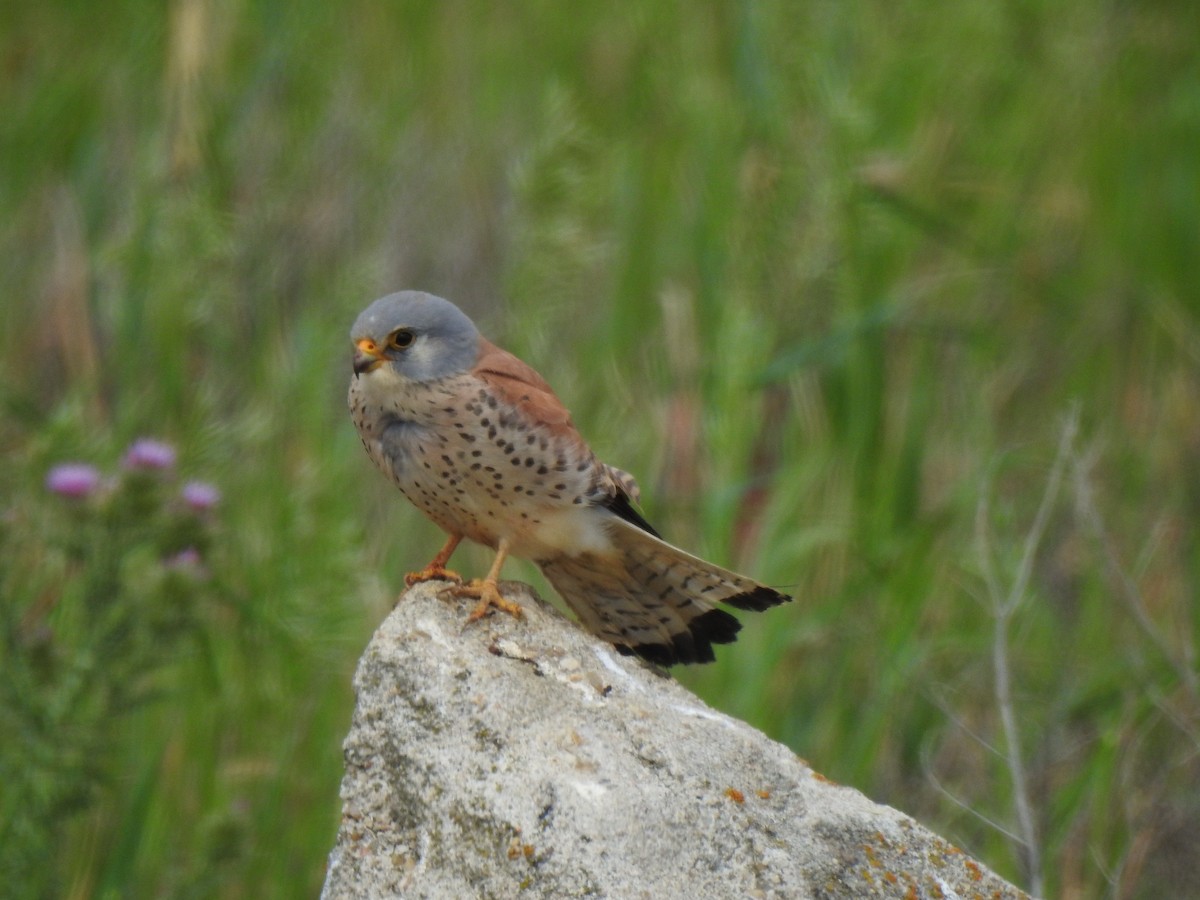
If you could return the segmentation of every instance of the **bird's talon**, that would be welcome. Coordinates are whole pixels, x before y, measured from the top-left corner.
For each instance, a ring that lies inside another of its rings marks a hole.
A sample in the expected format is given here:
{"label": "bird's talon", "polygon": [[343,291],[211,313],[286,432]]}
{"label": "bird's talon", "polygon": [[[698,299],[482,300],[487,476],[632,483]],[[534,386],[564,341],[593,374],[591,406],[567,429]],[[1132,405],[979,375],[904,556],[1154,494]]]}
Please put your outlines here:
{"label": "bird's talon", "polygon": [[500,593],[498,587],[494,581],[476,579],[455,589],[455,593],[459,596],[478,598],[479,602],[467,619],[468,623],[476,621],[485,616],[490,608],[495,608],[508,613],[516,618],[520,618],[522,614],[522,607],[516,602],[505,599]]}
{"label": "bird's talon", "polygon": [[418,583],[435,580],[449,581],[457,585],[462,584],[462,577],[458,574],[441,566],[429,566],[416,572],[407,573],[404,580],[407,586],[411,587]]}

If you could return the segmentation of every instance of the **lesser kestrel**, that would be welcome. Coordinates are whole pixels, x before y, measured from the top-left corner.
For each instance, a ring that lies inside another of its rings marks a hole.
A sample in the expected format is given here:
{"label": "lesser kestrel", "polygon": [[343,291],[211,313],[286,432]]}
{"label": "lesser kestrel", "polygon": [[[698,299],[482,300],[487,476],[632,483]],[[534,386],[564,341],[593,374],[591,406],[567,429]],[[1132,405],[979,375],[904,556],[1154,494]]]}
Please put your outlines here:
{"label": "lesser kestrel", "polygon": [[[486,340],[464,313],[446,299],[408,290],[375,300],[358,318],[352,330],[354,372],[348,396],[352,416],[370,458],[415,506],[450,536],[428,567],[405,577],[408,584],[431,579],[453,580],[457,592],[480,600],[471,618],[479,618],[492,606],[519,616],[520,605],[502,597],[496,582],[508,554],[534,561],[586,628],[626,652],[662,665],[712,661],[712,645],[732,642],[741,626],[735,616],[714,606],[719,602],[741,609],[762,610],[791,599],[780,592],[691,555],[664,541],[635,507],[639,490],[632,476],[598,460],[545,380],[524,362]],[[486,577],[465,583],[445,566],[463,537],[492,548],[497,554]]]}

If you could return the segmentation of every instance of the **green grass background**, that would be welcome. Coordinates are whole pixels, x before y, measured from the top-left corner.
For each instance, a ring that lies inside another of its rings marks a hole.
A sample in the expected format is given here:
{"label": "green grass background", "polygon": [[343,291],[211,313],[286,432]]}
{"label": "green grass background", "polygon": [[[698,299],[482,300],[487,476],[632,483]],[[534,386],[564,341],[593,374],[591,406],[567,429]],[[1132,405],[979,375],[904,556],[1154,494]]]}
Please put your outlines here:
{"label": "green grass background", "polygon": [[[182,466],[222,486],[221,550],[211,563],[237,610],[211,618],[200,651],[181,653],[154,700],[123,715],[102,790],[55,828],[19,897],[311,897],[337,826],[340,743],[350,720],[352,666],[408,571],[426,562],[442,540],[369,465],[345,411],[349,323],[370,298],[407,286],[448,296],[552,382],[601,457],[639,475],[648,517],[681,545],[794,592],[797,602],[755,618],[714,666],[677,674],[711,703],[766,730],[830,777],[913,814],[1019,884],[1059,897],[1195,897],[1194,861],[1200,849],[1200,703],[1195,656],[1200,530],[1200,19],[1192,2],[734,2],[723,4],[397,3],[236,0],[4,3],[0,13],[0,323],[4,508],[39,504],[46,467],[72,458],[111,463],[131,438],[153,433],[179,445]],[[1004,732],[994,662],[998,596],[1025,584],[1005,632],[1015,735]],[[1034,831],[1021,828],[1011,757],[1018,750]],[[20,613],[30,581],[12,576],[0,601]],[[461,566],[480,570],[487,556],[471,549]]]}

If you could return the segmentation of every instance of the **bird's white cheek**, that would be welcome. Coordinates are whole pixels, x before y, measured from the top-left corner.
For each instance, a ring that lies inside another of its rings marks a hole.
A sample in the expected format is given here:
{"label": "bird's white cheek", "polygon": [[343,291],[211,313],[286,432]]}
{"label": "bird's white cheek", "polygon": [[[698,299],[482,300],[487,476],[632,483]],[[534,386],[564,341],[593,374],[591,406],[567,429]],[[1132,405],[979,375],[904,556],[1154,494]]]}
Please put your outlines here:
{"label": "bird's white cheek", "polygon": [[431,375],[435,372],[438,361],[435,352],[436,348],[429,340],[420,339],[406,351],[400,364],[402,369],[413,377],[418,379],[425,375]]}

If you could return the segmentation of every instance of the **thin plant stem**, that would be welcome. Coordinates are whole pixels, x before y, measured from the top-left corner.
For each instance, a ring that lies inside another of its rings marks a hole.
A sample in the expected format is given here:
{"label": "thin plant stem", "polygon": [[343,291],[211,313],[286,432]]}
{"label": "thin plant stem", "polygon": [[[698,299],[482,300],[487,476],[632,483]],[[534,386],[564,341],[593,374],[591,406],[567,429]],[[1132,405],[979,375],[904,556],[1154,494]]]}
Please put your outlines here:
{"label": "thin plant stem", "polygon": [[993,560],[988,524],[990,485],[982,492],[976,518],[977,545],[994,620],[991,651],[994,674],[994,694],[1004,739],[1004,756],[1012,784],[1022,860],[1028,876],[1031,893],[1041,896],[1044,888],[1040,842],[1021,747],[1020,734],[1013,696],[1012,673],[1010,662],[1010,630],[1013,617],[1026,598],[1034,563],[1060,489],[1064,473],[1078,430],[1078,409],[1072,409],[1064,424],[1055,458],[1033,523],[1025,539],[1021,556],[1009,592],[1004,596]]}
{"label": "thin plant stem", "polygon": [[1180,629],[1185,634],[1182,653],[1176,653],[1160,628],[1155,624],[1147,610],[1139,588],[1121,564],[1115,543],[1106,526],[1095,502],[1090,479],[1091,459],[1076,454],[1072,468],[1077,514],[1091,532],[1098,546],[1109,576],[1136,623],[1176,674],[1193,704],[1200,703],[1200,685],[1194,661],[1194,650],[1187,636],[1187,629]]}

